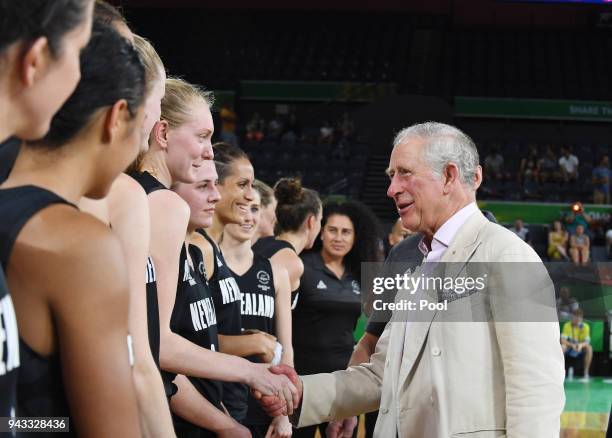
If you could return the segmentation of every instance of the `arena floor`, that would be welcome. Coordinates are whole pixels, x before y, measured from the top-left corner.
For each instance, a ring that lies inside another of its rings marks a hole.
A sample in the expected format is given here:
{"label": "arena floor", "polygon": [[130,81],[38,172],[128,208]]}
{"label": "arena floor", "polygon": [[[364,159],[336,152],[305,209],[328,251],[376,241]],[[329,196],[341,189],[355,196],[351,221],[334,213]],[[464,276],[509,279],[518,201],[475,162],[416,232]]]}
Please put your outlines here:
{"label": "arena floor", "polygon": [[565,411],[562,416],[561,422],[562,428],[561,438],[579,437],[582,438],[603,438],[607,427],[610,410],[612,403],[612,379],[608,378],[604,379],[595,377],[590,379],[589,383],[578,380],[566,381],[565,385],[566,399]]}

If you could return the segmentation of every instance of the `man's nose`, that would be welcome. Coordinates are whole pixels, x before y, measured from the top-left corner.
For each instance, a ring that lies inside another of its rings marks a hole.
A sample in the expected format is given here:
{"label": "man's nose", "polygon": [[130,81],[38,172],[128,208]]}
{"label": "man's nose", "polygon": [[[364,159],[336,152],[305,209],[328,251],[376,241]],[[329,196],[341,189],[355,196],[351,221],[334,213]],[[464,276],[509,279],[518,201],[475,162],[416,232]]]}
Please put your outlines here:
{"label": "man's nose", "polygon": [[398,194],[402,192],[402,189],[398,181],[396,176],[393,176],[390,181],[389,186],[387,192],[387,196],[391,198],[393,198]]}

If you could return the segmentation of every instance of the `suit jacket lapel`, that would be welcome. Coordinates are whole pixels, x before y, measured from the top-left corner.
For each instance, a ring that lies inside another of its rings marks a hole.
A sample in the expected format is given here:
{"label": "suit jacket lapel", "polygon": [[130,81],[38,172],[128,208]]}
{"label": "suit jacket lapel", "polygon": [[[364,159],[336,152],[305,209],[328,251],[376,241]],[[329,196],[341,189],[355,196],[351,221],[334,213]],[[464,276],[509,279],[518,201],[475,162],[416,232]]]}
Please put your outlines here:
{"label": "suit jacket lapel", "polygon": [[[471,215],[454,237],[441,260],[441,263],[448,263],[449,270],[444,269],[442,274],[454,278],[459,274],[473,255],[480,243],[478,237],[482,228],[487,224],[487,220],[479,210]],[[417,358],[427,338],[431,324],[438,311],[418,311],[418,322],[414,323],[407,322],[401,323],[405,330],[404,339],[399,345],[403,345],[403,351],[397,351],[401,364],[396,388],[400,387],[405,381],[415,364]],[[417,269],[413,275],[420,275],[420,269]],[[418,298],[414,294],[411,299],[418,302]],[[404,330],[397,330],[402,333]]]}

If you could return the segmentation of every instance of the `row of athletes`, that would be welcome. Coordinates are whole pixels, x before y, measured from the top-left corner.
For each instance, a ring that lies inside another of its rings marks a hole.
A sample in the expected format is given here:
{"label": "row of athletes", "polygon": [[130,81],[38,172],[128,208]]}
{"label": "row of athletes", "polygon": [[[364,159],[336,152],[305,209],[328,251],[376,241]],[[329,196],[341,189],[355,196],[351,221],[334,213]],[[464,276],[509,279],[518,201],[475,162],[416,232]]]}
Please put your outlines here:
{"label": "row of athletes", "polygon": [[[320,229],[322,207],[317,194],[288,179],[276,185],[277,230],[284,239],[261,239],[257,256],[251,248],[260,214],[261,196],[253,187],[254,171],[246,153],[225,143],[213,146],[212,95],[180,79],[167,78],[163,63],[149,42],[131,32],[122,16],[109,5],[91,0],[0,0],[0,142],[0,242],[0,261],[7,281],[0,281],[0,348],[0,416],[66,416],[71,418],[71,435],[93,437],[244,436],[291,435],[291,427],[287,417],[298,403],[297,390],[287,377],[269,372],[267,363],[275,359],[292,367],[291,326],[291,292],[297,290],[304,267],[297,254],[311,246]],[[259,395],[280,396],[284,402],[274,421],[265,415],[246,387]]]}

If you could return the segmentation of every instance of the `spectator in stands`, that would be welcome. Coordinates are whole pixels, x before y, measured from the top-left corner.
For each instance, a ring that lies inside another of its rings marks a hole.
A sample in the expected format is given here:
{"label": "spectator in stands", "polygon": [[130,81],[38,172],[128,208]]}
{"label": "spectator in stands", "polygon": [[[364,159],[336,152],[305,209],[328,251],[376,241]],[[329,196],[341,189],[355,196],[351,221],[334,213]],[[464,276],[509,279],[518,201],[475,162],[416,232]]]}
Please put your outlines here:
{"label": "spectator in stands", "polygon": [[519,219],[516,219],[514,227],[510,228],[510,230],[518,236],[524,241],[528,243],[529,243],[529,230],[528,228],[524,226],[524,223],[522,219],[518,218]]}
{"label": "spectator in stands", "polygon": [[589,262],[590,244],[590,240],[589,236],[584,233],[584,226],[579,224],[576,228],[576,233],[570,237],[570,254],[573,262],[578,265],[580,264],[585,265]]}
{"label": "spectator in stands", "polygon": [[297,140],[301,138],[302,132],[301,126],[297,119],[296,114],[292,112],[289,117],[283,128],[282,133],[281,139],[287,143],[294,144]]}
{"label": "spectator in stands", "polygon": [[569,320],[572,316],[573,312],[579,308],[579,304],[575,298],[571,296],[570,288],[566,286],[562,286],[559,291],[559,297],[556,303],[558,315],[560,321],[565,321]]}
{"label": "spectator in stands", "polygon": [[605,236],[605,240],[606,250],[609,258],[612,258],[612,218],[608,223],[608,227],[606,228],[607,230]]}
{"label": "spectator in stands", "polygon": [[563,351],[566,357],[573,358],[583,357],[584,369],[584,378],[589,379],[589,371],[593,354],[592,346],[590,344],[590,327],[583,319],[584,313],[582,309],[576,309],[573,313],[571,321],[567,321],[563,326],[561,338],[561,343]]}
{"label": "spectator in stands", "polygon": [[331,144],[333,142],[334,136],[334,129],[329,121],[330,120],[325,120],[322,125],[320,129],[319,143]]}
{"label": "spectator in stands", "polygon": [[278,140],[280,137],[282,130],[282,124],[278,119],[277,117],[273,117],[269,122],[268,124],[267,131],[267,136],[272,139]]}
{"label": "spectator in stands", "polygon": [[528,155],[522,159],[519,168],[518,178],[523,190],[523,194],[526,199],[540,199],[542,196],[539,185],[538,164],[539,160],[537,147],[534,145],[530,145]]}
{"label": "spectator in stands", "polygon": [[575,231],[578,225],[582,225],[586,233],[589,234],[589,225],[592,221],[591,215],[585,211],[582,202],[577,202],[571,206],[571,211],[566,215],[565,220],[567,230],[570,235],[575,234]]}
{"label": "spectator in stands", "polygon": [[414,233],[409,229],[404,227],[399,217],[398,219],[393,225],[388,235],[387,239],[383,242],[384,248],[384,255],[386,259],[390,251],[394,246],[402,241],[407,237]]}
{"label": "spectator in stands", "polygon": [[353,138],[355,131],[355,125],[353,121],[349,116],[348,112],[345,112],[342,117],[339,123],[339,130],[340,134],[344,140],[350,140]]}
{"label": "spectator in stands", "polygon": [[558,170],[558,160],[552,147],[550,146],[551,145],[547,146],[545,155],[539,160],[537,168],[539,177],[541,183],[545,183],[550,181],[555,182],[560,180],[560,174]]}
{"label": "spectator in stands", "polygon": [[219,115],[221,120],[221,140],[234,146],[238,146],[238,140],[236,135],[236,131],[237,115],[231,107],[229,103],[224,103]]}
{"label": "spectator in stands", "polygon": [[559,161],[559,166],[563,180],[566,182],[572,181],[576,181],[578,177],[578,171],[579,161],[577,157],[571,153],[570,147],[566,146],[562,148],[562,155]]}
{"label": "spectator in stands", "polygon": [[504,171],[504,159],[500,152],[499,146],[497,144],[492,146],[489,154],[485,157],[484,164],[485,178],[490,178],[498,180],[503,180],[505,176]]}
{"label": "spectator in stands", "polygon": [[592,182],[594,186],[593,198],[593,202],[597,204],[606,204],[610,203],[610,180],[611,172],[609,166],[609,159],[608,155],[604,155],[601,159],[598,166],[593,169],[592,176]]}
{"label": "spectator in stands", "polygon": [[563,226],[560,220],[555,220],[553,223],[553,228],[548,235],[548,244],[547,255],[552,260],[563,260],[561,259],[569,260],[567,253],[568,235],[567,231],[563,229]]}
{"label": "spectator in stands", "polygon": [[259,113],[255,112],[246,127],[247,132],[246,135],[247,140],[260,142],[264,136],[265,121],[260,117]]}

